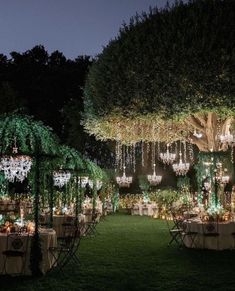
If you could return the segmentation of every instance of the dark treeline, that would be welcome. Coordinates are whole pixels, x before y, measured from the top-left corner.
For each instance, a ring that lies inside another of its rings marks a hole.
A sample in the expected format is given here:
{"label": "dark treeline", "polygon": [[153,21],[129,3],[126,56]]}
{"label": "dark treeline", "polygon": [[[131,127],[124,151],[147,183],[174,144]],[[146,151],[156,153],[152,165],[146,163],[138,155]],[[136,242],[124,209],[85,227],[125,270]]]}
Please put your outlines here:
{"label": "dark treeline", "polygon": [[83,111],[83,90],[86,78],[89,68],[92,63],[92,59],[88,56],[80,56],[74,60],[66,59],[62,52],[56,51],[49,54],[43,46],[37,46],[23,53],[12,52],[9,59],[4,54],[0,54],[0,114],[15,112],[31,115],[37,119],[42,121],[53,129],[63,142],[74,147],[93,160],[97,161],[102,166],[110,167],[112,162],[110,152],[106,144],[97,141],[85,133],[80,123]]}

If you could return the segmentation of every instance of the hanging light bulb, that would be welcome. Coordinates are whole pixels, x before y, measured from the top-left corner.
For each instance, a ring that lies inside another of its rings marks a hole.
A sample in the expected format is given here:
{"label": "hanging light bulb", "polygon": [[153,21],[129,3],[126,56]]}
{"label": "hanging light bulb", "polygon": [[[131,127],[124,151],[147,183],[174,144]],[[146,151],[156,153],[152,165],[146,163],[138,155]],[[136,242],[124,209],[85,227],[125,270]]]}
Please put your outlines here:
{"label": "hanging light bulb", "polygon": [[182,176],[186,175],[189,170],[190,166],[190,164],[182,161],[182,153],[181,150],[179,154],[180,158],[179,163],[176,163],[172,165],[173,169],[173,170],[176,174],[178,176]]}
{"label": "hanging light bulb", "polygon": [[156,175],[156,164],[153,164],[154,169],[153,174],[154,175],[147,175],[147,178],[151,185],[155,186],[161,183],[162,179],[162,176],[158,175]]}
{"label": "hanging light bulb", "polygon": [[169,144],[167,144],[167,151],[164,153],[160,153],[160,158],[164,164],[165,164],[169,165],[173,163],[176,158],[176,154],[174,153],[170,153],[169,150]]}
{"label": "hanging light bulb", "polygon": [[130,187],[130,185],[132,182],[132,178],[131,176],[129,177],[126,176],[125,171],[126,167],[124,165],[123,167],[123,175],[120,177],[116,177],[117,184],[121,187]]}

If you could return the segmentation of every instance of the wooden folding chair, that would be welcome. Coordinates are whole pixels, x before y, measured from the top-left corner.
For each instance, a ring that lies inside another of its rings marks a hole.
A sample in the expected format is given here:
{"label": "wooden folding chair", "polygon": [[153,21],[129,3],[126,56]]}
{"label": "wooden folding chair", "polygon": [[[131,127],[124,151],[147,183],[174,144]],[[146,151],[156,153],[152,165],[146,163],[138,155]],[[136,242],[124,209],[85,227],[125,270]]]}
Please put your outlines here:
{"label": "wooden folding chair", "polygon": [[25,266],[26,262],[27,252],[29,237],[29,233],[11,233],[7,235],[6,247],[2,254],[4,258],[4,262],[3,267],[2,274],[8,274],[7,265],[8,261],[13,258],[21,261],[21,265],[20,272],[15,273],[14,275],[23,275],[25,272]]}
{"label": "wooden folding chair", "polygon": [[181,247],[183,242],[182,240],[182,236],[183,230],[180,228],[178,228],[178,225],[173,222],[173,226],[167,218],[166,221],[168,229],[170,236],[170,240],[168,244],[169,247],[172,243],[176,243],[179,247]]}

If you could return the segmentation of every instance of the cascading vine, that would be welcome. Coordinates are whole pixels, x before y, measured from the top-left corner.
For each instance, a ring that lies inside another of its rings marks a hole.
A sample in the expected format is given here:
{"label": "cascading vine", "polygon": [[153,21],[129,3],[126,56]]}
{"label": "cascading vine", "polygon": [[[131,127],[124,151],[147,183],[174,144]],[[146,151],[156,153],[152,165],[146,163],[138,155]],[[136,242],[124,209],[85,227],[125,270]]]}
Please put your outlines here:
{"label": "cascading vine", "polygon": [[224,191],[225,184],[221,183],[215,178],[222,173],[217,172],[221,170],[217,167],[222,166],[223,174],[227,176],[229,172],[230,180],[234,173],[234,169],[231,160],[230,156],[230,152],[198,152],[198,161],[196,165],[195,165],[198,189],[198,202],[209,205],[216,205],[220,204],[224,206],[226,203],[224,195]]}

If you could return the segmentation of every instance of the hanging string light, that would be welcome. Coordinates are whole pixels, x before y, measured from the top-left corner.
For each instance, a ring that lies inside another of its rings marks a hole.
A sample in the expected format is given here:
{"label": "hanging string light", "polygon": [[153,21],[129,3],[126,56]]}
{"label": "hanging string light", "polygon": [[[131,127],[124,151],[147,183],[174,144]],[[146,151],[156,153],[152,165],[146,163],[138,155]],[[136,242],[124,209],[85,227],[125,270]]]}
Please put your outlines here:
{"label": "hanging string light", "polygon": [[151,147],[150,148],[150,143],[148,142],[146,146],[146,164],[148,164],[149,158]]}
{"label": "hanging string light", "polygon": [[133,168],[134,174],[136,170],[136,157],[135,159],[136,151],[136,144],[133,144],[132,147],[132,154]]}
{"label": "hanging string light", "polygon": [[223,168],[222,164],[221,162],[217,162],[216,165],[216,169],[214,170],[215,174],[215,178],[214,179],[220,184],[227,184],[229,182],[230,178],[227,174],[228,171],[227,168]]}
{"label": "hanging string light", "polygon": [[175,153],[171,153],[169,150],[169,144],[167,144],[167,151],[163,153],[162,151],[160,154],[160,158],[164,164],[165,164],[169,165],[173,163],[176,158],[176,154]]}
{"label": "hanging string light", "polygon": [[118,140],[115,144],[115,170],[117,170],[119,166],[119,144]]}
{"label": "hanging string light", "polygon": [[231,162],[234,163],[234,146],[232,146],[231,151]]}
{"label": "hanging string light", "polygon": [[127,167],[123,166],[123,175],[120,177],[116,177],[117,185],[118,183],[119,187],[130,187],[130,185],[132,182],[132,178],[131,176],[127,177],[125,173],[125,170],[126,168]]}
{"label": "hanging string light", "polygon": [[144,155],[144,143],[142,140],[141,145],[141,154],[142,162],[142,166],[143,168],[145,164]]}
{"label": "hanging string light", "polygon": [[156,165],[154,162],[153,167],[154,169],[153,174],[154,175],[147,175],[147,178],[151,185],[155,186],[161,183],[162,179],[162,176],[158,175],[156,175]]}
{"label": "hanging string light", "polygon": [[8,156],[6,155],[1,158],[0,163],[0,170],[4,171],[5,178],[9,181],[11,182],[18,181],[22,183],[27,176],[31,168],[32,164],[32,158],[26,155],[17,155],[18,153],[18,148],[16,145],[16,137],[14,140],[14,146],[12,150],[12,153],[16,155]]}
{"label": "hanging string light", "polygon": [[154,164],[156,159],[156,151],[155,153],[156,149],[156,145],[155,141],[151,143],[151,163]]}
{"label": "hanging string light", "polygon": [[191,162],[194,162],[194,156],[193,145],[191,143],[187,143],[188,148],[189,158]]}
{"label": "hanging string light", "polygon": [[157,141],[157,159],[160,155],[160,141]]}

